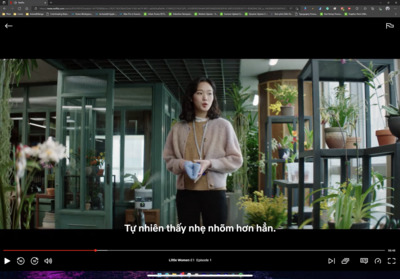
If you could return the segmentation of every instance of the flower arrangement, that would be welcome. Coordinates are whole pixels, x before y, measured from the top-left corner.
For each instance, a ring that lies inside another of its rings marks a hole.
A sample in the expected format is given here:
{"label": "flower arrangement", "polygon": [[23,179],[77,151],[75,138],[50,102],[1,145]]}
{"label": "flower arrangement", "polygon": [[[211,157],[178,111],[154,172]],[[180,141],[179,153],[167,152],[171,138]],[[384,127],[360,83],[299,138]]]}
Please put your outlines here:
{"label": "flower arrangement", "polygon": [[298,140],[297,139],[297,131],[293,130],[293,127],[290,125],[288,125],[289,135],[287,135],[282,138],[278,141],[275,139],[272,140],[276,143],[272,145],[273,147],[273,151],[277,149],[279,150],[283,150],[283,152],[282,157],[280,154],[281,159],[289,160],[289,162],[294,162],[297,156],[297,152],[294,152],[294,147]]}
{"label": "flower arrangement", "polygon": [[286,221],[287,217],[287,202],[286,198],[282,195],[277,196],[272,198],[266,197],[262,191],[254,191],[253,199],[247,195],[241,198],[238,204],[240,209],[244,209],[246,213],[246,217],[248,224],[253,226],[266,224],[267,226],[271,226],[275,228],[279,228]]}
{"label": "flower arrangement", "polygon": [[[27,196],[27,191],[32,181],[37,170],[53,167],[62,159],[66,157],[66,150],[64,145],[54,141],[50,136],[48,140],[41,144],[31,147],[20,144],[14,152],[15,156],[14,172],[15,182],[15,195],[16,199],[12,206],[12,214],[13,218],[12,223],[12,228],[17,229],[21,228],[21,216],[23,209],[24,201],[28,202],[26,221],[24,224],[26,228],[29,228],[29,224],[31,217],[32,206],[33,198]],[[24,180],[22,179],[25,175],[26,172],[26,176]]]}
{"label": "flower arrangement", "polygon": [[277,89],[267,88],[268,92],[272,94],[275,98],[276,99],[276,103],[269,106],[272,112],[275,112],[277,116],[280,112],[282,106],[292,106],[296,100],[298,93],[297,89],[293,86],[288,85],[284,84],[278,84],[276,88]]}
{"label": "flower arrangement", "polygon": [[105,160],[105,152],[101,152],[96,155],[97,152],[94,150],[89,150],[87,155],[86,156],[86,162],[87,166],[96,166],[100,167],[104,164]]}

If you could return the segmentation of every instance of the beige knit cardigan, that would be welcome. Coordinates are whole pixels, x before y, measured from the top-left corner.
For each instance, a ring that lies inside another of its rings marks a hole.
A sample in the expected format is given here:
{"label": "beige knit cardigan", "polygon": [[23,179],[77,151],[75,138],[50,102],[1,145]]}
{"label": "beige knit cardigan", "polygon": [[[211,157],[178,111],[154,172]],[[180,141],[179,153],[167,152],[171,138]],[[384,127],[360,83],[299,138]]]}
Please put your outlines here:
{"label": "beige knit cardigan", "polygon": [[[226,187],[226,182],[227,174],[235,171],[241,167],[243,160],[239,144],[234,130],[230,122],[222,118],[209,120],[205,136],[204,149],[204,160],[210,160],[211,166],[206,172],[208,184],[210,190]],[[165,160],[167,169],[178,176],[176,186],[180,190],[185,189],[184,184],[184,171],[180,167],[180,163],[183,161],[186,143],[190,130],[193,126],[185,121],[182,121],[175,124],[169,133],[164,147],[163,158]]]}

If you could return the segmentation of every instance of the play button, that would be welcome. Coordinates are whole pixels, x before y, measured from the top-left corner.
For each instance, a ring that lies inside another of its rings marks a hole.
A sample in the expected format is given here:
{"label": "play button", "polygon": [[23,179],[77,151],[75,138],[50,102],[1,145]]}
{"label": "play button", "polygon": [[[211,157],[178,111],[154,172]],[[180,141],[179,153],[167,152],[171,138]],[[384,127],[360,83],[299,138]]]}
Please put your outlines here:
{"label": "play button", "polygon": [[5,258],[4,259],[4,265],[8,264],[10,261],[9,259]]}

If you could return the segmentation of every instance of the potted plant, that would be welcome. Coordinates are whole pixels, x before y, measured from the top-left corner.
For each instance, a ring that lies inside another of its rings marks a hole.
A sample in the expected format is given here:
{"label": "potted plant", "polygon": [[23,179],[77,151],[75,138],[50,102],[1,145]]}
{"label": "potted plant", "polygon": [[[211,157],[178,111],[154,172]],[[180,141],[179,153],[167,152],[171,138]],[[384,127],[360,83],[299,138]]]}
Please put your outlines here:
{"label": "potted plant", "polygon": [[245,88],[239,83],[238,85],[234,83],[227,89],[226,94],[232,99],[234,108],[234,112],[230,119],[231,122],[237,136],[241,151],[242,151],[243,162],[242,167],[235,171],[232,175],[234,191],[242,195],[247,194],[249,184],[247,171],[248,167],[247,142],[247,138],[250,131],[250,119],[248,115],[250,114],[249,106],[246,104],[249,98],[254,96],[246,91],[251,87],[249,86]]}
{"label": "potted plant", "polygon": [[382,106],[386,111],[387,112],[388,124],[390,130],[393,135],[398,138],[397,142],[399,142],[400,138],[400,104],[399,107],[396,107],[392,105],[387,106],[383,105],[385,106]]}
{"label": "potted plant", "polygon": [[305,136],[304,149],[307,150],[311,150],[313,147],[313,130],[311,129],[304,128]]}
{"label": "potted plant", "polygon": [[[328,223],[329,228],[333,229],[369,229],[369,224],[368,219],[377,219],[371,214],[378,212],[375,209],[380,206],[394,207],[390,204],[385,202],[379,202],[380,200],[376,198],[375,191],[378,185],[382,185],[382,181],[378,181],[374,183],[364,192],[362,190],[362,184],[358,182],[352,182],[349,180],[340,185],[338,188],[330,187],[316,190],[309,194],[306,199],[317,192],[324,190],[330,190],[330,193],[313,201],[312,205],[319,202],[322,202],[321,208],[327,210],[327,214],[330,219]],[[371,195],[371,201],[367,201],[367,195]]]}
{"label": "potted plant", "polygon": [[92,175],[96,175],[100,176],[103,175],[104,168],[101,172],[101,170],[103,165],[105,161],[105,152],[99,152],[98,154],[96,150],[90,150],[87,152],[86,159],[86,166],[85,170],[87,176]]}
{"label": "potted plant", "polygon": [[273,143],[272,147],[272,151],[278,150],[278,155],[280,159],[283,159],[285,157],[285,153],[287,157],[290,153],[291,137],[289,136],[284,136],[282,139],[281,137],[279,141],[278,141],[274,138],[272,139]]}
{"label": "potted plant", "polygon": [[298,94],[298,93],[297,89],[293,86],[288,85],[284,84],[278,84],[276,88],[277,89],[267,88],[267,91],[273,95],[276,100],[276,103],[270,105],[269,108],[278,115],[280,113],[281,115],[292,116],[294,115],[294,104],[297,98]]}
{"label": "potted plant", "polygon": [[151,209],[152,207],[152,198],[153,192],[152,194],[151,184],[156,178],[156,176],[150,174],[150,170],[147,170],[144,174],[142,181],[141,181],[137,178],[136,174],[125,174],[124,178],[128,178],[133,184],[131,185],[131,189],[136,191],[135,192],[135,208],[142,209]]}
{"label": "potted plant", "polygon": [[244,209],[247,222],[249,225],[254,226],[258,225],[262,226],[265,224],[274,228],[280,228],[286,222],[287,218],[287,201],[285,196],[281,195],[271,198],[264,195],[263,191],[254,191],[253,199],[247,195],[241,198],[238,204],[240,209]]}
{"label": "potted plant", "polygon": [[[356,59],[355,58],[355,62],[359,64],[362,68],[361,70],[364,75],[367,79],[366,84],[372,88],[376,92],[369,97],[372,98],[375,94],[377,103],[380,109],[385,109],[389,114],[393,112],[390,106],[381,105],[380,98],[385,96],[383,94],[378,96],[378,91],[383,85],[379,81],[377,77],[376,72],[374,69],[372,61],[370,62],[368,67]],[[389,144],[393,144],[396,142],[396,138],[386,124],[382,115],[380,113],[383,129],[376,130],[376,135],[380,146]],[[399,71],[393,71],[389,74],[389,78],[388,82],[392,82],[393,77],[399,74]],[[389,113],[386,108],[388,108],[391,112]],[[396,110],[395,106],[392,108]],[[396,115],[396,112],[393,113]]]}
{"label": "potted plant", "polygon": [[[351,136],[355,128],[356,123],[358,116],[358,106],[351,101],[351,98],[346,96],[347,91],[345,86],[339,86],[334,89],[335,91],[334,99],[330,101],[324,101],[321,108],[320,113],[321,111],[322,125],[327,124],[330,126],[325,129],[325,140],[329,148],[345,148],[348,135]],[[349,134],[346,130],[349,130]]]}

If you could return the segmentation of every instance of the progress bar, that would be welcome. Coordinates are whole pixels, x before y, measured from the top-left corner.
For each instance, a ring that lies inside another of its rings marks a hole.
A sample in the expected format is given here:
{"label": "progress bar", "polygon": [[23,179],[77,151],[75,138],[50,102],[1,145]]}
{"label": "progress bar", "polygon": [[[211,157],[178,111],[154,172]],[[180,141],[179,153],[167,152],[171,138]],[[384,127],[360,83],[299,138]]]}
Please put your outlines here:
{"label": "progress bar", "polygon": [[208,278],[212,277],[213,278],[217,277],[228,278],[249,278],[254,276],[250,274],[182,274],[176,274],[172,275],[164,274],[150,274],[146,276],[149,277],[153,277],[162,278],[166,277],[170,278],[170,277],[189,278],[195,278],[195,277],[199,278],[200,277],[205,278],[209,277]]}
{"label": "progress bar", "polygon": [[387,250],[383,249],[3,249],[3,252],[387,252]]}

